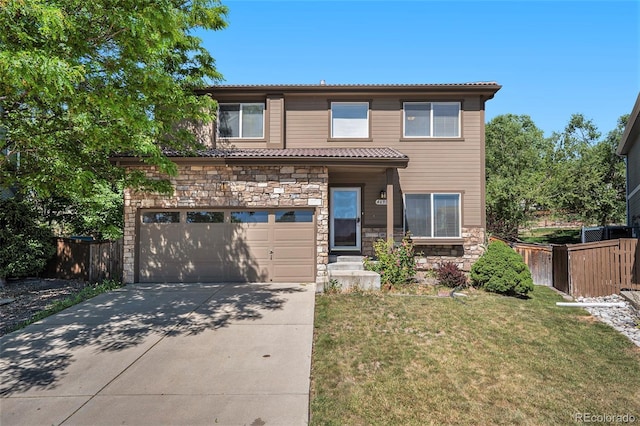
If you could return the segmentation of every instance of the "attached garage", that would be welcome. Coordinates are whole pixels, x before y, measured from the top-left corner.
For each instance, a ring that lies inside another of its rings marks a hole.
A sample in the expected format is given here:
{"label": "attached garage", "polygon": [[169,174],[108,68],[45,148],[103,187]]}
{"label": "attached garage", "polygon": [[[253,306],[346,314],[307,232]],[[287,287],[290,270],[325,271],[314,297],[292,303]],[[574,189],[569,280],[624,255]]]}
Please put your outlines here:
{"label": "attached garage", "polygon": [[208,208],[201,208],[196,210],[166,209],[140,210],[138,217],[138,282],[314,282],[316,275],[316,258],[315,254],[316,236],[315,211],[308,209],[267,209],[239,210]]}

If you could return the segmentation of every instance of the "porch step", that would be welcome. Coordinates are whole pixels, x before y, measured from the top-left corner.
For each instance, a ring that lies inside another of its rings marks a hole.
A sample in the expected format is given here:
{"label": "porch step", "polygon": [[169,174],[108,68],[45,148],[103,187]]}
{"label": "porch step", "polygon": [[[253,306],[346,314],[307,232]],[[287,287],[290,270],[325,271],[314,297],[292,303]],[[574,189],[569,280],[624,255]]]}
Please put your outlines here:
{"label": "porch step", "polygon": [[380,290],[380,275],[373,271],[355,270],[329,270],[329,280],[336,280],[342,289],[345,290],[355,288],[359,288],[363,290]]}
{"label": "porch step", "polygon": [[352,263],[357,262],[362,263],[364,260],[365,256],[349,255],[339,255],[341,256],[337,256],[336,262],[339,263],[345,262]]}
{"label": "porch step", "polygon": [[343,290],[358,288],[365,290],[376,290],[380,288],[380,275],[376,272],[364,270],[364,256],[341,255],[331,259],[334,263],[329,263],[327,266],[329,280],[335,280]]}
{"label": "porch step", "polygon": [[341,270],[364,270],[364,266],[362,262],[354,262],[340,261],[336,261],[338,262],[328,264],[326,268],[330,271]]}

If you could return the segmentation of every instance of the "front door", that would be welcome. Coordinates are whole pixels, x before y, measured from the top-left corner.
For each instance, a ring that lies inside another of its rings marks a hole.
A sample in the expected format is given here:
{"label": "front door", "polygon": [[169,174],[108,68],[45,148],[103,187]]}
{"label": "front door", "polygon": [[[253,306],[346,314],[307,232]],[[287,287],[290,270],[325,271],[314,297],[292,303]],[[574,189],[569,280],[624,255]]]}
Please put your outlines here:
{"label": "front door", "polygon": [[330,247],[331,251],[360,251],[361,247],[361,189],[356,187],[335,187],[337,188],[330,188]]}

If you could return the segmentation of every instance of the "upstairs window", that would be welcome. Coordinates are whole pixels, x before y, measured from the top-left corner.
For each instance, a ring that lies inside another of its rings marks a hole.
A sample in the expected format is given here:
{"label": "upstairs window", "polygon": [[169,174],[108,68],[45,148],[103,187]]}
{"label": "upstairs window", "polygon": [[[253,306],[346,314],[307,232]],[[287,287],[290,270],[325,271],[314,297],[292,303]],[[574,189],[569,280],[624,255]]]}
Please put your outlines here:
{"label": "upstairs window", "polygon": [[460,102],[404,102],[403,106],[404,122],[403,136],[406,138],[455,138],[460,137]]}
{"label": "upstairs window", "polygon": [[421,194],[405,194],[405,220],[404,222],[405,232],[410,232],[413,237],[420,238],[461,238],[461,233],[460,194],[434,194],[425,193]]}
{"label": "upstairs window", "polygon": [[369,102],[331,102],[331,138],[369,138]]}
{"label": "upstairs window", "polygon": [[220,104],[218,114],[218,133],[221,138],[249,138],[260,139],[264,138],[264,112],[265,106],[261,103],[238,103],[234,104]]}

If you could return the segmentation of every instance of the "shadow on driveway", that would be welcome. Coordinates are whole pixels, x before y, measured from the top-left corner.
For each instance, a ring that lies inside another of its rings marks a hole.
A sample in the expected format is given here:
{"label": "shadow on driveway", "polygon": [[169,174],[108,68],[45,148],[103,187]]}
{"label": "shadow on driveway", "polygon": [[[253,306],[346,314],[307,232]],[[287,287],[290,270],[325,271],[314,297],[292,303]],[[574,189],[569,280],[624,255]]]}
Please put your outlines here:
{"label": "shadow on driveway", "polygon": [[[109,360],[100,354],[130,351],[128,362],[133,362],[161,339],[187,335],[196,335],[208,330],[218,329],[238,321],[260,321],[266,312],[282,310],[288,299],[285,295],[315,290],[294,285],[254,284],[160,284],[156,285],[132,285],[94,298],[18,331],[0,337],[0,368],[1,372],[0,396],[7,397],[11,395],[54,390],[65,376],[70,365],[75,362],[77,353],[90,351],[88,364],[93,359],[95,364],[87,366],[85,371],[98,370]],[[98,392],[98,388],[88,393]]]}

